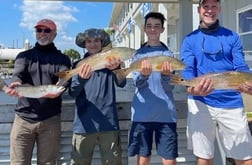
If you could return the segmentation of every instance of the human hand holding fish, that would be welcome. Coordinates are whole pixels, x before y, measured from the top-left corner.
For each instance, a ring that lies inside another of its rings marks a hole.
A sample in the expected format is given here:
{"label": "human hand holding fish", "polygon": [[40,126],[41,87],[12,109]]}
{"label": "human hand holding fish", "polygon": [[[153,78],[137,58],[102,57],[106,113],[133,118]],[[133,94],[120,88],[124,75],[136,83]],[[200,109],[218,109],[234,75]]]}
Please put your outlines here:
{"label": "human hand holding fish", "polygon": [[169,76],[172,74],[173,74],[173,68],[172,63],[171,63],[168,61],[164,61],[163,65],[162,66],[162,72],[161,70],[162,75]]}
{"label": "human hand holding fish", "polygon": [[143,76],[149,76],[152,72],[152,66],[149,60],[143,60],[141,64],[141,71],[140,71]]}
{"label": "human hand holding fish", "polygon": [[111,70],[113,70],[117,68],[118,68],[122,61],[121,61],[119,57],[109,57],[111,58],[107,58],[107,64],[106,62],[105,67]]}
{"label": "human hand holding fish", "polygon": [[191,95],[198,96],[204,96],[208,95],[214,90],[213,85],[214,85],[211,79],[207,78],[202,78],[199,82],[199,83],[194,86],[190,86],[187,88],[187,92],[191,94]]}
{"label": "human hand holding fish", "polygon": [[246,82],[238,86],[237,90],[239,91],[247,94],[252,95],[252,79],[250,82]]}
{"label": "human hand holding fish", "polygon": [[[17,91],[15,89],[16,86],[20,86],[22,84],[19,82],[13,82],[9,85],[8,85],[4,82],[5,86],[4,84],[3,88],[1,88],[5,93],[11,96],[18,97],[19,97],[19,95]],[[1,80],[3,81],[5,80]]]}
{"label": "human hand holding fish", "polygon": [[80,71],[79,72],[79,76],[83,79],[89,79],[92,73],[92,69],[90,65],[86,63],[85,62],[82,66]]}

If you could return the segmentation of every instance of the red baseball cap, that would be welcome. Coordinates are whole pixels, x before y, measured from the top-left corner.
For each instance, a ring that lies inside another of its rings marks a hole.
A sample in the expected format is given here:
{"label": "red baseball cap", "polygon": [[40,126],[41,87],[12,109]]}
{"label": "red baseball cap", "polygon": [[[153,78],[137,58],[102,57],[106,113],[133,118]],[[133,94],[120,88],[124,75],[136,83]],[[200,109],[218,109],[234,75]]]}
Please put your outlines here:
{"label": "red baseball cap", "polygon": [[56,24],[54,23],[55,22],[49,19],[43,19],[38,22],[37,23],[34,27],[35,28],[36,28],[40,26],[44,26],[52,30],[57,30]]}

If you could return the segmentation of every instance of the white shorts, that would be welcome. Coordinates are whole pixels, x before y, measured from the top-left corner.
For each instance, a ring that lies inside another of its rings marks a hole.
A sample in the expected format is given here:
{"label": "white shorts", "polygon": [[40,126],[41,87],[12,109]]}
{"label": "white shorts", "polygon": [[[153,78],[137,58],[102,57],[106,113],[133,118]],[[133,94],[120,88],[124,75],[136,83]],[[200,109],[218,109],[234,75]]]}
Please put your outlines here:
{"label": "white shorts", "polygon": [[214,142],[216,138],[216,132],[218,132],[219,139],[227,158],[228,157],[233,158],[239,160],[246,160],[252,158],[252,137],[248,125],[247,119],[243,108],[227,109],[219,108],[215,108],[207,105],[199,101],[191,99],[188,99],[188,108],[187,131],[188,145],[188,149],[193,149],[193,153],[198,157],[206,159],[212,159],[214,156]]}

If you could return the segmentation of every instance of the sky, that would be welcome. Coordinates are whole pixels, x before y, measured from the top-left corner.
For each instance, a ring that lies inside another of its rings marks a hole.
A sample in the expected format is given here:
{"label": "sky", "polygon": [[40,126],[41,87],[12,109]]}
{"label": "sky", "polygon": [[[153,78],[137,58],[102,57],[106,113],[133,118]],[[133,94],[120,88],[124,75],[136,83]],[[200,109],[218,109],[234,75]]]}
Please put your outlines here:
{"label": "sky", "polygon": [[107,2],[99,2],[69,1],[53,1],[31,0],[0,0],[0,12],[1,10],[0,18],[1,22],[0,39],[0,46],[3,48],[24,48],[24,41],[28,39],[31,45],[34,45],[36,41],[35,39],[34,26],[40,19],[47,18],[54,20],[57,25],[57,36],[55,40],[55,44],[62,52],[67,49],[73,49],[77,50],[81,54],[83,54],[83,49],[75,45],[75,38],[78,33],[82,32],[86,29],[91,28],[108,28],[109,26],[110,18],[112,14],[113,3]]}

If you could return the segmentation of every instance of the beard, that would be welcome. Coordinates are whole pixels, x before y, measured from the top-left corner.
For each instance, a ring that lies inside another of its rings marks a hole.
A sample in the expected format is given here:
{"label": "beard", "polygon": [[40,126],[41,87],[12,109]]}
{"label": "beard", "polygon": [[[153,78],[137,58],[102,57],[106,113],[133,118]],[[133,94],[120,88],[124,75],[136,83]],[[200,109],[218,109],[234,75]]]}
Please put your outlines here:
{"label": "beard", "polygon": [[38,39],[37,38],[37,42],[41,45],[44,46],[49,44],[52,43],[51,39],[47,37],[42,37]]}

